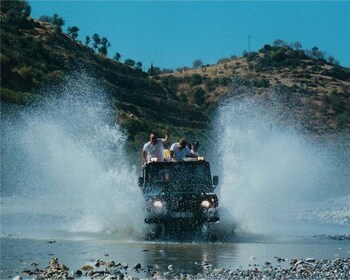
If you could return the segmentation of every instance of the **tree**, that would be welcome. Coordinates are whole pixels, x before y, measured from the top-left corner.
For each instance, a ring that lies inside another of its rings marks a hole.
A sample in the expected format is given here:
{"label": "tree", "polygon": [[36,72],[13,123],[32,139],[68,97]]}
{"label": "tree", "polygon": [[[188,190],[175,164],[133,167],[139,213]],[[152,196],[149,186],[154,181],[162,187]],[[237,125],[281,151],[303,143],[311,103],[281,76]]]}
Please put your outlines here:
{"label": "tree", "polygon": [[142,62],[137,62],[135,68],[139,70],[142,70]]}
{"label": "tree", "polygon": [[64,26],[65,22],[61,16],[60,18],[58,14],[54,14],[52,20],[52,22],[53,26],[57,29],[55,30],[62,31],[62,26]]}
{"label": "tree", "polygon": [[98,52],[100,55],[107,56],[108,52],[107,50],[107,46],[103,45],[99,48],[98,47]]}
{"label": "tree", "polygon": [[135,65],[135,61],[131,59],[126,59],[124,63],[129,66],[134,67]]}
{"label": "tree", "polygon": [[77,40],[75,39],[79,36],[78,35],[79,28],[75,26],[71,27],[68,27],[67,32],[67,33],[73,40]]}
{"label": "tree", "polygon": [[193,68],[198,68],[203,65],[203,62],[199,59],[197,59],[193,61]]}
{"label": "tree", "polygon": [[149,68],[148,73],[150,76],[156,76],[160,74],[161,73],[161,69],[159,67],[155,67],[154,68],[153,63],[151,63],[151,67]]}
{"label": "tree", "polygon": [[43,15],[39,17],[39,20],[44,22],[51,23],[52,23],[52,17],[51,17],[47,15]]}
{"label": "tree", "polygon": [[90,44],[91,40],[90,36],[86,36],[85,41],[85,45],[88,46]]}
{"label": "tree", "polygon": [[285,41],[284,41],[280,39],[276,39],[273,43],[274,46],[277,47],[282,47],[286,45]]}
{"label": "tree", "polygon": [[30,17],[31,9],[31,8],[27,1],[18,0],[16,1],[1,1],[1,6],[0,4],[1,12],[2,13],[3,13],[7,15],[7,17],[3,20],[6,22],[16,27],[24,27],[26,23],[26,19],[29,15]]}
{"label": "tree", "polygon": [[108,47],[110,47],[111,46],[106,37],[102,37],[101,42],[100,40],[100,44],[103,45],[98,49],[100,54],[104,56],[107,56],[108,52]]}
{"label": "tree", "polygon": [[92,37],[93,41],[93,47],[95,50],[98,49],[99,44],[100,46],[101,41],[100,36],[96,33],[94,33]]}
{"label": "tree", "polygon": [[297,42],[292,43],[290,46],[292,48],[296,50],[298,50],[302,49],[302,44],[301,43],[297,41]]}
{"label": "tree", "polygon": [[30,16],[31,10],[31,8],[27,1],[23,0],[18,0],[20,1],[1,1],[1,6],[0,4],[1,12],[10,15],[19,16],[23,16],[27,17]]}
{"label": "tree", "polygon": [[319,52],[318,46],[317,48],[316,46],[312,48],[311,53],[312,58],[317,59],[325,60],[324,59],[324,52],[320,51]]}
{"label": "tree", "polygon": [[113,57],[113,59],[117,61],[118,62],[119,62],[121,58],[121,54],[119,53],[117,51]]}

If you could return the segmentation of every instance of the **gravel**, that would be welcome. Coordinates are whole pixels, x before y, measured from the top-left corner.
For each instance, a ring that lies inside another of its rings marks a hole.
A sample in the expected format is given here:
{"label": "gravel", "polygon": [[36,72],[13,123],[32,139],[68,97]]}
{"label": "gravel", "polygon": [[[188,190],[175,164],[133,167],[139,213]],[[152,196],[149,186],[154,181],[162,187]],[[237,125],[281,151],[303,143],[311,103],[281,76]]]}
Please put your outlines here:
{"label": "gravel", "polygon": [[194,263],[201,267],[203,272],[196,275],[174,272],[169,267],[167,272],[159,272],[155,270],[153,265],[144,266],[140,263],[131,266],[113,261],[108,261],[98,260],[91,264],[86,264],[79,270],[71,271],[54,256],[50,261],[48,266],[44,269],[37,267],[32,270],[24,270],[22,274],[12,278],[18,280],[29,277],[36,280],[50,279],[56,280],[73,279],[97,279],[112,280],[131,279],[135,280],[140,279],[177,279],[181,280],[200,279],[350,279],[350,258],[322,259],[317,260],[311,257],[303,259],[294,259],[290,260],[288,265],[286,258],[279,258],[278,263],[282,262],[286,265],[282,265],[273,266],[270,262],[266,262],[258,268],[258,266],[248,269],[232,269],[217,268],[207,262],[199,263]]}

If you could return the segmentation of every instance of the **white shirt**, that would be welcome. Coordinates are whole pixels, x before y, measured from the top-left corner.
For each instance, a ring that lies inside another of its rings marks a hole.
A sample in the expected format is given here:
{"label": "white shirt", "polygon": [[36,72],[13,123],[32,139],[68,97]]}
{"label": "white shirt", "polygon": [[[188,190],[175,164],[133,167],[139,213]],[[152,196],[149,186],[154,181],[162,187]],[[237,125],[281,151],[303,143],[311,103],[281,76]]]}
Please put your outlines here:
{"label": "white shirt", "polygon": [[179,143],[173,143],[170,148],[170,151],[174,152],[174,159],[177,161],[183,161],[183,159],[187,156],[191,154],[191,152],[189,148],[187,146],[180,150],[180,146]]}
{"label": "white shirt", "polygon": [[156,157],[158,162],[162,162],[164,161],[163,144],[162,138],[158,138],[156,143],[154,146],[150,141],[144,144],[143,148],[144,149],[142,150],[147,152],[147,163],[151,162],[151,158],[154,157]]}

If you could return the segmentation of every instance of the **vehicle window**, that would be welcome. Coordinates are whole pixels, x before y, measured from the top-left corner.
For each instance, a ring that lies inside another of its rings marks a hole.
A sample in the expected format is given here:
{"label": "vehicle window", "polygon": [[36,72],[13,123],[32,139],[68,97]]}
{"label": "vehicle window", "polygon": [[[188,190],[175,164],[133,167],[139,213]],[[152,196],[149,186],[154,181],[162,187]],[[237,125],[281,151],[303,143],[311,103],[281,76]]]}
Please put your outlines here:
{"label": "vehicle window", "polygon": [[208,166],[201,165],[177,164],[179,165],[155,166],[150,166],[147,173],[147,178],[148,182],[153,183],[160,183],[164,182],[175,183],[175,184],[180,183],[191,183],[198,184],[196,183],[204,184],[202,183],[209,184],[211,179],[209,170]]}

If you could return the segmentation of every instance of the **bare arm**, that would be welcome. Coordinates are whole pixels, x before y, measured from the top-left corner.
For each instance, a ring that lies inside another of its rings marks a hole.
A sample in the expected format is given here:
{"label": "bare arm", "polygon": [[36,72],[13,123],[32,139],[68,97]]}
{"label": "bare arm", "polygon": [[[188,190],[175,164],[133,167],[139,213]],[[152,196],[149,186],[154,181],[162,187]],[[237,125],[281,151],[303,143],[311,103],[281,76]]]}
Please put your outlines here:
{"label": "bare arm", "polygon": [[194,158],[198,158],[198,156],[192,153],[190,153],[185,156],[187,157]]}
{"label": "bare arm", "polygon": [[147,152],[144,150],[142,150],[142,152],[143,162],[147,162]]}
{"label": "bare arm", "polygon": [[163,139],[162,140],[163,144],[164,143],[168,141],[170,136],[170,132],[169,128],[166,128],[165,133],[165,135]]}

